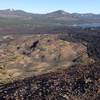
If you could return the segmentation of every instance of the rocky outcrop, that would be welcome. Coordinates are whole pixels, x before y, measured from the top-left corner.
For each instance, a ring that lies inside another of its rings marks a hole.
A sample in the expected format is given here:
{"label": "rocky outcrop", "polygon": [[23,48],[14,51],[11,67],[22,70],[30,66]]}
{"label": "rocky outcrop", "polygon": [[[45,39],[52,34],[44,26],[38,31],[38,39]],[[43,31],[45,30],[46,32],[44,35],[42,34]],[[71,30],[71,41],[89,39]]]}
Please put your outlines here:
{"label": "rocky outcrop", "polygon": [[[90,45],[84,42],[79,42],[75,40],[70,40],[70,38],[67,38],[67,40],[63,38],[59,38],[58,35],[47,35],[43,34],[45,35],[38,35],[14,37],[13,39],[8,39],[7,37],[7,41],[2,41],[0,47],[0,100],[99,100],[100,96],[100,63],[95,62],[94,57],[94,55],[98,55],[99,58],[99,44],[95,45],[97,44]],[[88,51],[91,50],[93,51]]]}
{"label": "rocky outcrop", "polygon": [[21,46],[17,47],[17,51],[18,49],[20,53],[24,55],[27,55],[28,56],[29,54],[30,56],[33,51],[37,46],[39,42],[39,40],[34,40],[32,41],[31,41],[23,43],[22,44]]}
{"label": "rocky outcrop", "polygon": [[66,41],[59,39],[57,35],[47,35],[43,34],[45,35],[39,35],[27,36],[21,37],[21,36],[9,41],[10,42],[4,43],[7,44],[4,48],[2,47],[0,51],[0,83],[9,83],[9,82],[24,78],[33,76],[34,75],[38,75],[50,72],[54,72],[53,71],[67,68],[75,64],[87,64],[91,62],[91,60],[88,56],[87,54],[87,50],[86,46],[85,46],[80,43],[76,43],[72,41],[73,42]]}

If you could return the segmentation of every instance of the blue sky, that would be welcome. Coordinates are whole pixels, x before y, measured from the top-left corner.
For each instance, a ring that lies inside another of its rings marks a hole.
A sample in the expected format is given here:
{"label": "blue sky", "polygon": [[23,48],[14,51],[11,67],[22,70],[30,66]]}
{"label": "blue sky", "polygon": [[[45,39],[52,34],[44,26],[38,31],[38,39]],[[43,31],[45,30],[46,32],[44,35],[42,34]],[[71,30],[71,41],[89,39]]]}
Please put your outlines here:
{"label": "blue sky", "polygon": [[11,8],[24,10],[29,12],[38,13],[44,13],[51,12],[57,10],[64,10],[68,12],[73,12],[88,13],[100,13],[100,0],[0,0],[0,9],[6,9],[10,8],[11,10]]}

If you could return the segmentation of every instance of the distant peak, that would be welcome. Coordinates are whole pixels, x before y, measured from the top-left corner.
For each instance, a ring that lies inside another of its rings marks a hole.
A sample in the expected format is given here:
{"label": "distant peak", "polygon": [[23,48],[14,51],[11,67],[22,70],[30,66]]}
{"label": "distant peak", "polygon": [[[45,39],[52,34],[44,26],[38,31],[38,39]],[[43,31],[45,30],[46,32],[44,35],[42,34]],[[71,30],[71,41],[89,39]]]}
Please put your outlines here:
{"label": "distant peak", "polygon": [[53,12],[54,13],[62,14],[66,14],[68,13],[63,10],[58,10]]}
{"label": "distant peak", "polygon": [[54,12],[62,13],[65,12],[63,13],[67,13],[63,10],[58,10]]}
{"label": "distant peak", "polygon": [[59,10],[55,11],[47,14],[54,15],[67,15],[71,13],[66,12],[63,10]]}

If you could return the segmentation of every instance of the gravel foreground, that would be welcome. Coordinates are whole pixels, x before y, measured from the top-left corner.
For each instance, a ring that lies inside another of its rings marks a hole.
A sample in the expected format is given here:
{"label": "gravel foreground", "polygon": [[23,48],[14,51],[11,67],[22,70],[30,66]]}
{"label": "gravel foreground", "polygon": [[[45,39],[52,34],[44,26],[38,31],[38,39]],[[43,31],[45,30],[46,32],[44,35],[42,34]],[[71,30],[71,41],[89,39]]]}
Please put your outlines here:
{"label": "gravel foreground", "polygon": [[93,64],[89,65],[83,66],[76,65],[69,68],[65,70],[61,70],[59,71],[46,74],[38,76],[36,76],[24,79],[25,80],[20,80],[13,83],[11,83],[4,85],[0,86],[0,100],[100,100],[100,64]]}

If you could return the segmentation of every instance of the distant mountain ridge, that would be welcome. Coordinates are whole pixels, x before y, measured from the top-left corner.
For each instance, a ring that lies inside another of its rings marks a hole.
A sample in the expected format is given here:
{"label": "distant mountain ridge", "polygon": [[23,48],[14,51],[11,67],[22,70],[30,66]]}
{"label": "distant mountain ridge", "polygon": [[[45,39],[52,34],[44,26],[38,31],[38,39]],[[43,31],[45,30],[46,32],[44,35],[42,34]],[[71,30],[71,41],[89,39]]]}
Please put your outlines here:
{"label": "distant mountain ridge", "polygon": [[[41,15],[45,15],[52,16],[50,15],[54,16],[55,16],[55,15],[59,17],[59,16],[63,15],[61,16],[66,16],[66,17],[70,15],[70,16],[77,17],[93,17],[91,18],[95,17],[99,18],[98,17],[100,18],[100,14],[87,13],[81,14],[83,13],[70,13],[63,10],[59,10],[52,12],[44,14],[38,14],[40,13],[34,14],[36,13],[31,13],[21,10],[7,9],[4,10],[0,10],[0,14],[4,14],[7,15],[7,14],[10,15],[17,15],[22,16],[20,15],[25,16],[30,16],[39,15],[37,16]],[[0,16],[1,18],[1,15]]]}
{"label": "distant mountain ridge", "polygon": [[22,31],[25,30],[25,32],[29,32],[29,31],[33,32],[33,31],[38,29],[39,30],[43,28],[45,28],[50,29],[51,27],[54,28],[58,27],[75,26],[88,25],[94,25],[99,24],[96,26],[100,26],[100,14],[95,14],[89,13],[85,14],[75,13],[69,13],[62,10],[59,10],[52,12],[44,14],[41,14],[29,13],[22,10],[7,9],[5,10],[0,10],[0,33],[10,32],[14,33],[12,32],[18,31],[18,33],[20,29],[20,32],[24,32]]}
{"label": "distant mountain ridge", "polygon": [[[43,23],[45,19],[45,23],[47,21],[51,22],[49,21],[53,22],[52,21],[56,23],[69,25],[78,24],[82,23],[81,24],[87,23],[85,24],[92,23],[100,23],[100,14],[96,14],[88,13],[84,14],[76,13],[69,13],[62,10],[60,10],[52,12],[45,14],[39,14],[29,13],[22,10],[7,9],[5,10],[0,10],[0,18],[11,18],[9,19],[13,18],[24,19],[29,20],[29,19],[33,21],[33,24],[35,19],[35,21],[37,20],[39,24],[39,20],[41,22],[43,19]],[[64,22],[64,23],[61,22],[65,21]],[[69,23],[70,21],[70,24]]]}

